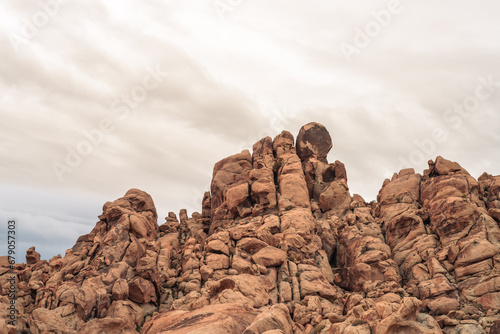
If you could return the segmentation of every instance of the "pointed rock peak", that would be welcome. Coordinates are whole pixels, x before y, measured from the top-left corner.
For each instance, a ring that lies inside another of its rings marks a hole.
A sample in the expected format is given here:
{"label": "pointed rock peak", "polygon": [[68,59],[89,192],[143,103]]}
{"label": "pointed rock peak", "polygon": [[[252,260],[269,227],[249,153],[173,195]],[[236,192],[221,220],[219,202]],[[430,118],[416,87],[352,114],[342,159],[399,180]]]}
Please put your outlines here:
{"label": "pointed rock peak", "polygon": [[441,175],[449,175],[457,173],[470,174],[466,170],[461,167],[458,163],[446,159],[440,156],[438,156],[435,161],[430,160],[428,163],[429,165],[429,172],[430,176]]}
{"label": "pointed rock peak", "polygon": [[281,134],[278,135],[274,138],[273,143],[273,149],[276,154],[277,157],[281,157],[284,154],[290,152],[295,153],[294,141],[294,137],[293,136],[290,132],[286,131],[282,131]]}
{"label": "pointed rock peak", "polygon": [[311,157],[316,157],[319,161],[327,162],[326,159],[328,153],[333,146],[331,137],[326,127],[321,124],[314,122],[312,122],[305,125],[301,128],[297,137],[296,147],[298,156],[304,161],[306,161]]}
{"label": "pointed rock peak", "polygon": [[35,249],[35,246],[33,246],[29,248],[26,253],[26,264],[31,265],[35,264],[40,261],[41,256],[40,255]]}
{"label": "pointed rock peak", "polygon": [[149,194],[144,191],[134,188],[130,188],[132,189],[128,190],[123,198],[127,200],[130,204],[131,209],[137,212],[148,211],[152,212],[155,219],[157,218],[157,213],[156,208],[154,202],[152,198]]}
{"label": "pointed rock peak", "polygon": [[272,138],[268,136],[268,137],[263,138],[261,139],[253,145],[253,161],[257,158],[262,157],[268,155],[272,155],[273,153],[273,142]]}
{"label": "pointed rock peak", "polygon": [[112,202],[108,201],[103,206],[103,213],[98,218],[103,221],[110,222],[118,220],[121,216],[135,213],[144,215],[152,224],[157,226],[157,213],[155,205],[151,196],[147,193],[138,189],[132,188],[122,197]]}
{"label": "pointed rock peak", "polygon": [[213,172],[213,176],[214,178],[217,173],[217,172],[224,168],[224,166],[230,165],[236,163],[241,165],[245,165],[248,164],[251,166],[252,161],[252,157],[249,151],[250,150],[244,150],[239,153],[230,156],[223,159],[219,161],[214,165]]}

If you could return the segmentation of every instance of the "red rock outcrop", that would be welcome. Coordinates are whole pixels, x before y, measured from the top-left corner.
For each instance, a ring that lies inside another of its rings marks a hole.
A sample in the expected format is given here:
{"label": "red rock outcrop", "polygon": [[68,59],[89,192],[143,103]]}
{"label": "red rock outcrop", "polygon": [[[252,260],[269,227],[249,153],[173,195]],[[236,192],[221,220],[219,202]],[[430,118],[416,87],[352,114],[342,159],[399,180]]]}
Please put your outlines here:
{"label": "red rock outcrop", "polygon": [[421,175],[405,168],[384,181],[376,202],[366,203],[362,197],[349,192],[345,167],[341,162],[328,163],[327,156],[333,145],[329,132],[319,123],[310,123],[301,128],[296,141],[291,133],[284,131],[273,139],[266,137],[254,144],[252,154],[247,150],[215,163],[210,192],[205,192],[200,213],[170,213],[159,227],[155,206],[148,193],[132,188],[121,198],[105,204],[94,229],[80,238],[65,255],[42,261],[34,246],[27,251],[25,263],[10,265],[7,257],[0,257],[0,333],[13,333],[16,328],[8,324],[11,286],[15,287],[16,299],[15,315],[17,330],[38,333],[242,333],[246,334],[391,333],[498,333],[500,326],[500,176],[482,175],[477,181],[457,163],[437,157]]}

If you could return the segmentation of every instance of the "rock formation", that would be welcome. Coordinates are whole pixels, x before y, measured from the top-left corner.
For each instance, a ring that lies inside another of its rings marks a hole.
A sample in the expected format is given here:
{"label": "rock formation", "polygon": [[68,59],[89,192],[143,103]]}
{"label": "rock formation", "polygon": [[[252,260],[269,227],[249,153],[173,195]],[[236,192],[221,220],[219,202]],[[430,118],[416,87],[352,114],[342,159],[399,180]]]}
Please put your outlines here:
{"label": "rock formation", "polygon": [[421,175],[405,168],[384,181],[376,202],[366,203],[362,197],[349,192],[345,167],[341,162],[328,163],[327,156],[333,142],[325,127],[316,122],[302,126],[295,143],[293,135],[285,130],[274,138],[264,137],[253,146],[253,154],[246,150],[215,163],[210,192],[205,193],[200,213],[170,213],[163,224],[158,226],[156,209],[151,197],[141,190],[131,189],[120,199],[104,204],[100,220],[89,234],[80,237],[65,255],[42,261],[34,246],[27,251],[25,263],[16,263],[11,270],[7,257],[0,257],[0,333],[16,333],[16,328],[8,324],[10,276],[15,276],[17,330],[33,333],[207,333],[280,334],[457,333],[500,333],[500,176],[482,175],[477,181],[457,163],[437,157]]}

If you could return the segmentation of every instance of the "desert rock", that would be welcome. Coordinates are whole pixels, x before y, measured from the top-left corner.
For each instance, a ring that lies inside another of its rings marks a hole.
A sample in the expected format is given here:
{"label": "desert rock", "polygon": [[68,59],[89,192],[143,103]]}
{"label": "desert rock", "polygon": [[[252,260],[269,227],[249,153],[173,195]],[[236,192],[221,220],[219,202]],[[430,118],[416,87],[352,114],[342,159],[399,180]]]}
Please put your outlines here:
{"label": "desert rock", "polygon": [[245,333],[287,334],[412,333],[500,333],[500,177],[485,173],[477,180],[457,163],[438,156],[421,174],[410,168],[403,169],[384,181],[375,201],[368,203],[359,195],[350,193],[345,166],[340,160],[329,164],[327,157],[332,147],[332,138],[324,126],[313,122],[302,127],[295,142],[292,133],[283,131],[274,138],[266,137],[253,144],[253,152],[246,150],[215,163],[210,187],[200,203],[201,213],[171,212],[159,226],[154,201],[146,192],[132,188],[122,197],[104,204],[102,214],[92,230],[80,237],[64,255],[45,260],[31,247],[26,254],[26,262],[10,265],[8,257],[0,257],[0,318],[9,320],[9,291],[16,290],[16,328],[5,321],[0,321],[0,333],[26,332],[39,333]]}

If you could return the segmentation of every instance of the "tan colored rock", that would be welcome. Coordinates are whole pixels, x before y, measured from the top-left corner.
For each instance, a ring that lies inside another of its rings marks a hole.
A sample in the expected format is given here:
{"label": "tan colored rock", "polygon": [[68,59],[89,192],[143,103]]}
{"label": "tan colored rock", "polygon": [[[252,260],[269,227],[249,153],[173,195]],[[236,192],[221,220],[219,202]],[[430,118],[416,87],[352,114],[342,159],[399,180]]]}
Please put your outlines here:
{"label": "tan colored rock", "polygon": [[375,306],[375,309],[381,319],[387,318],[389,316],[399,309],[399,303],[393,303],[386,301],[378,301]]}
{"label": "tan colored rock", "polygon": [[274,266],[278,266],[282,264],[287,258],[286,252],[280,249],[271,246],[267,246],[256,253],[252,257],[252,259],[256,264],[266,266],[264,267]]}
{"label": "tan colored rock", "polygon": [[[143,238],[147,238],[150,240],[154,239],[155,230],[151,228],[151,227],[147,218],[139,215],[132,215],[129,217],[130,221],[130,229],[131,231],[138,239]],[[159,230],[159,227],[155,228]]]}
{"label": "tan colored rock", "polygon": [[186,272],[190,270],[198,269],[200,266],[200,261],[196,256],[195,254],[192,254],[184,256],[182,266],[183,272]]}
{"label": "tan colored rock", "polygon": [[463,246],[459,252],[454,264],[456,268],[466,266],[473,263],[479,262],[488,258],[491,258],[499,253],[499,247],[494,245],[487,240],[480,238],[476,238],[476,239],[463,242]]}
{"label": "tan colored rock", "polygon": [[309,295],[314,295],[318,294],[325,298],[338,298],[339,295],[336,289],[331,285],[320,271],[320,270],[311,266],[307,266],[300,274],[300,294],[302,298]]}
{"label": "tan colored rock", "polygon": [[108,317],[122,319],[126,323],[122,326],[125,328],[135,329],[137,325],[138,326],[142,325],[144,318],[144,310],[140,306],[129,300],[125,301],[119,300],[112,303],[106,314]]}
{"label": "tan colored rock", "polygon": [[490,330],[490,334],[500,334],[500,320],[496,320],[493,324]]}
{"label": "tan colored rock", "polygon": [[211,196],[209,191],[206,191],[204,194],[202,201],[202,217],[205,218],[210,219],[211,211]]}
{"label": "tan colored rock", "polygon": [[347,184],[344,180],[339,181],[335,181],[331,182],[327,188],[323,191],[319,197],[319,205],[322,211],[325,212],[333,210],[337,216],[341,216],[348,211],[351,203],[351,198]]}
{"label": "tan colored rock", "polygon": [[431,311],[435,314],[447,314],[450,312],[458,309],[460,305],[460,303],[457,299],[445,297],[439,297],[427,303],[427,305]]}
{"label": "tan colored rock", "polygon": [[242,293],[245,297],[251,300],[251,306],[258,308],[268,304],[270,297],[269,292],[274,286],[266,276],[257,276],[246,274],[242,274],[240,275],[232,276],[232,279],[235,283],[235,289]]}
{"label": "tan colored rock", "polygon": [[29,248],[26,253],[26,264],[28,265],[32,265],[40,261],[40,255],[39,253],[35,251],[35,246],[33,246]]}
{"label": "tan colored rock", "polygon": [[237,247],[252,255],[256,253],[262,249],[270,245],[256,238],[243,238],[237,242]]}
{"label": "tan colored rock", "polygon": [[246,328],[243,334],[258,334],[267,332],[273,330],[278,330],[286,334],[293,334],[292,325],[292,320],[290,316],[288,308],[282,304],[278,304],[273,306],[268,310],[264,311],[257,316],[254,320],[251,325]]}
{"label": "tan colored rock", "polygon": [[328,313],[327,316],[328,320],[333,324],[338,323],[345,321],[346,317],[339,314],[333,313]]}
{"label": "tan colored rock", "polygon": [[365,263],[358,263],[353,266],[341,269],[340,274],[337,278],[336,284],[348,290],[353,291],[361,291],[364,285],[373,281],[372,278],[373,271],[371,266]]}
{"label": "tan colored rock", "polygon": [[413,278],[418,281],[422,281],[429,280],[431,277],[428,270],[427,266],[421,263],[411,267],[412,278]]}
{"label": "tan colored rock", "polygon": [[465,277],[470,275],[477,274],[481,274],[485,275],[490,272],[493,266],[493,262],[492,259],[486,259],[486,260],[479,262],[474,263],[470,265],[463,267],[459,267],[455,268],[455,275],[458,280],[461,280],[467,278]]}
{"label": "tan colored rock", "polygon": [[127,327],[126,323],[123,319],[117,318],[111,318],[107,318],[99,319],[93,319],[86,323],[78,330],[78,334],[93,334],[97,333],[116,334],[136,334],[136,331]]}
{"label": "tan colored rock", "polygon": [[420,299],[426,299],[430,297],[435,297],[439,295],[447,293],[454,290],[454,288],[445,276],[441,274],[437,274],[434,278],[426,281],[421,281],[418,285],[420,292]]}
{"label": "tan colored rock", "polygon": [[126,250],[122,260],[127,264],[132,267],[135,267],[140,259],[144,255],[146,251],[144,247],[140,242],[134,234],[130,235],[130,242],[127,249]]}
{"label": "tan colored rock", "polygon": [[129,293],[129,286],[126,280],[124,279],[119,279],[114,282],[112,290],[112,299],[116,301],[117,300],[124,300],[128,299]]}
{"label": "tan colored rock", "polygon": [[493,218],[498,222],[500,222],[500,208],[490,208],[488,211],[488,215],[489,215]]}
{"label": "tan colored rock", "polygon": [[419,300],[413,297],[404,298],[399,309],[391,315],[383,319],[375,328],[374,334],[394,334],[398,333],[431,334],[437,334],[442,332],[437,322],[431,316],[423,317],[417,314],[418,308],[420,304]]}
{"label": "tan colored rock", "polygon": [[[11,270],[16,278],[18,331],[29,330],[33,332],[133,333],[143,325],[143,333],[292,333],[296,334],[403,333],[441,333],[440,325],[445,333],[494,333],[500,322],[500,227],[500,176],[482,175],[477,181],[456,163],[438,157],[421,176],[409,167],[385,180],[376,202],[366,203],[362,196],[349,194],[345,166],[339,161],[328,165],[326,158],[332,142],[324,135],[310,135],[327,129],[310,123],[302,128],[295,148],[292,134],[284,131],[273,140],[268,137],[256,142],[252,156],[248,151],[224,159],[215,165],[210,192],[204,193],[201,213],[180,210],[179,217],[169,212],[165,224],[158,228],[155,207],[150,195],[133,188],[121,198],[105,204],[99,221],[91,232],[80,237],[66,254],[43,262],[33,247],[28,250],[25,264],[9,265],[7,257],[0,257],[0,319],[6,319]],[[15,328],[0,321],[0,332],[15,333]]]}
{"label": "tan colored rock", "polygon": [[[344,164],[337,160],[333,163],[329,164],[326,163],[326,159],[324,160],[315,157],[311,157],[306,161],[302,161],[306,182],[311,199],[315,201],[311,203],[313,206],[313,212],[318,210],[320,207],[315,205],[319,202],[320,196],[332,182],[347,182],[347,175]],[[363,205],[360,202],[359,205]]]}
{"label": "tan colored rock", "polygon": [[252,157],[253,163],[253,169],[250,174],[251,184],[251,197],[254,205],[253,210],[254,215],[263,213],[275,208],[277,204],[276,188],[274,182],[274,170],[273,172],[275,162],[271,137],[267,137],[262,139],[253,145],[253,153]]}
{"label": "tan colored rock", "polygon": [[115,263],[108,267],[107,267],[105,272],[102,276],[102,282],[107,285],[111,285],[116,281],[120,279],[124,279],[126,277],[129,267],[126,263],[122,262],[118,262],[120,263]]}
{"label": "tan colored rock", "polygon": [[229,248],[226,243],[220,240],[214,239],[216,240],[211,240],[207,243],[207,247],[206,248],[207,252],[220,253],[224,254],[228,256],[229,256]]}
{"label": "tan colored rock", "polygon": [[500,291],[500,276],[495,276],[497,277],[485,277],[483,282],[474,285],[473,289],[471,294],[475,296],[481,296],[487,293],[495,292],[496,291]]}
{"label": "tan colored rock", "polygon": [[292,290],[291,286],[289,282],[280,282],[279,285],[279,290],[280,294],[283,299],[284,302],[290,302],[292,299]]}
{"label": "tan colored rock", "polygon": [[485,332],[483,329],[476,321],[472,320],[463,320],[466,321],[470,321],[474,323],[465,323],[455,326],[454,330],[455,330],[453,334],[457,333],[478,334],[484,334]]}
{"label": "tan colored rock", "polygon": [[201,278],[205,281],[209,279],[212,275],[214,270],[209,266],[205,265],[203,266],[201,266],[200,270]]}
{"label": "tan colored rock", "polygon": [[109,306],[110,299],[104,286],[98,278],[96,279],[91,279],[87,280],[80,286],[77,284],[69,282],[59,286],[56,291],[56,296],[59,307],[68,306],[70,310],[74,311],[79,318],[84,321],[94,314],[97,308],[97,312],[101,311]]}
{"label": "tan colored rock", "polygon": [[357,325],[357,323],[346,327],[343,332],[345,334],[369,334],[371,333],[369,325],[365,323]]}
{"label": "tan colored rock", "polygon": [[235,215],[241,217],[245,217],[251,214],[251,205],[249,197],[250,196],[249,187],[250,187],[248,183],[243,183],[236,186],[230,188],[226,191],[226,195],[227,209]]}
{"label": "tan colored rock", "polygon": [[495,292],[493,293],[489,293],[484,295],[480,297],[478,301],[481,306],[483,310],[497,310],[499,309],[500,301],[500,292]]}
{"label": "tan colored rock", "polygon": [[220,293],[212,304],[233,304],[246,305],[250,307],[254,306],[252,300],[246,297],[239,291],[230,289],[226,289]]}
{"label": "tan colored rock", "polygon": [[215,305],[210,305],[194,311],[175,311],[158,314],[144,324],[142,334],[175,334],[190,333],[224,334],[242,333],[252,323],[258,313],[251,308],[238,304],[217,304]]}
{"label": "tan colored rock", "polygon": [[408,247],[411,243],[421,236],[426,234],[424,223],[420,217],[410,211],[410,212],[397,215],[390,220],[389,220],[386,232],[387,240],[387,244],[396,252],[401,252],[405,246]]}
{"label": "tan colored rock", "polygon": [[221,254],[218,254],[212,253],[206,256],[206,265],[213,269],[214,270],[224,269],[228,269],[230,264],[229,261],[229,257],[225,255]]}
{"label": "tan colored rock", "polygon": [[381,205],[385,205],[401,203],[406,203],[411,204],[419,199],[420,189],[421,175],[415,174],[413,170],[402,170],[399,176],[384,186],[383,186],[378,195],[377,200]]}
{"label": "tan colored rock", "polygon": [[289,211],[284,212],[281,216],[281,228],[283,232],[287,232],[289,230],[293,228],[295,232],[302,236],[303,238],[311,235],[314,231],[316,227],[314,218],[310,210],[305,209],[301,208],[297,208]]}
{"label": "tan colored rock", "polygon": [[0,334],[8,334],[8,329],[6,320],[2,318],[0,318]]}
{"label": "tan colored rock", "polygon": [[0,268],[10,268],[10,265],[9,258],[6,254],[5,256],[0,256]]}
{"label": "tan colored rock", "polygon": [[236,270],[239,274],[252,274],[255,272],[252,268],[252,264],[249,260],[245,259],[238,255],[234,255],[232,259],[231,267]]}
{"label": "tan colored rock", "polygon": [[251,174],[251,178],[256,180],[251,184],[251,190],[252,202],[255,203],[254,212],[256,213],[260,213],[267,209],[271,209],[275,208],[277,204],[277,200],[276,189],[274,182],[272,169],[268,168],[265,169],[253,170]]}
{"label": "tan colored rock", "polygon": [[296,156],[296,150],[294,144],[294,138],[292,134],[287,131],[283,131],[273,139],[273,153],[274,151],[276,157],[279,158],[287,154],[295,154]]}
{"label": "tan colored rock", "polygon": [[130,189],[125,195],[125,196],[113,202],[107,202],[103,208],[103,214],[99,217],[108,222],[116,221],[121,215],[134,212],[138,215],[133,215],[134,218],[130,217],[131,219],[129,227],[134,234],[138,237],[144,237],[149,240],[153,240],[156,236],[159,230],[157,223],[157,215],[154,203],[150,195],[143,191],[136,189]]}
{"label": "tan colored rock", "polygon": [[151,302],[155,303],[157,299],[156,298],[156,293],[155,289],[153,285],[150,281],[146,280],[141,277],[136,276],[128,282],[129,292],[129,299],[138,303],[143,304]]}
{"label": "tan colored rock", "polygon": [[430,276],[433,277],[437,274],[439,273],[442,274],[447,274],[448,272],[440,263],[435,257],[430,257],[427,261],[427,268],[428,266]]}
{"label": "tan colored rock", "polygon": [[[250,178],[249,175],[252,168],[252,159],[248,150],[245,150],[240,153],[230,156],[216,163],[213,170],[213,176],[211,184],[211,215],[212,219],[220,219],[226,217],[229,211],[226,204],[226,194],[229,189],[246,183],[248,192],[248,182]],[[243,208],[244,203],[240,203],[243,205],[239,209]],[[234,215],[234,210],[232,214]]]}
{"label": "tan colored rock", "polygon": [[[303,174],[299,173],[294,173],[284,174],[280,175],[279,180],[279,204],[280,210],[285,210],[289,208],[300,207],[310,207],[309,196],[307,186]],[[295,163],[299,163],[297,160]]]}
{"label": "tan colored rock", "polygon": [[67,327],[60,315],[53,311],[43,308],[39,308],[34,310],[31,314],[29,322],[30,326],[30,332],[36,334],[40,334],[48,332],[58,334],[64,334],[75,333],[75,331]]}
{"label": "tan colored rock", "polygon": [[444,175],[453,174],[459,172],[465,172],[465,171],[458,163],[450,161],[445,159],[440,156],[438,156],[433,166],[432,165],[430,166],[431,170],[431,171],[435,171],[436,173],[440,175]]}
{"label": "tan colored rock", "polygon": [[296,154],[293,137],[289,132],[283,131],[280,135],[276,136],[273,142],[273,149],[277,158],[276,162],[279,188],[278,201],[280,211],[285,211],[287,208],[300,207],[310,208],[309,193],[300,158]]}

